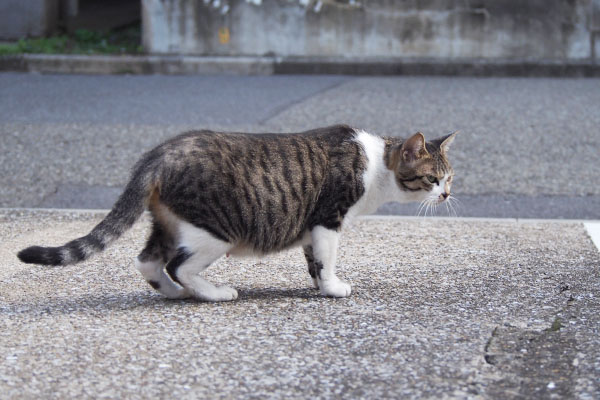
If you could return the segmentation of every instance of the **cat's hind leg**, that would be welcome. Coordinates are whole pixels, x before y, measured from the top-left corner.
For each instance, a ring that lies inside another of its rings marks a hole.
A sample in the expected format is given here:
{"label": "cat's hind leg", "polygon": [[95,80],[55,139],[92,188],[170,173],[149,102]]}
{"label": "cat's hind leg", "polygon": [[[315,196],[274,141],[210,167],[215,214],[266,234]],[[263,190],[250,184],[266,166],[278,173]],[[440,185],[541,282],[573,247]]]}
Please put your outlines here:
{"label": "cat's hind leg", "polygon": [[136,268],[137,268],[151,286],[166,297],[172,299],[182,299],[190,297],[189,291],[173,282],[165,272],[164,268],[165,264],[160,260],[155,260],[143,262],[138,257],[135,261]]}
{"label": "cat's hind leg", "polygon": [[318,273],[320,273],[320,269],[318,269],[314,258],[313,249],[311,245],[303,245],[303,250],[308,267],[308,271],[312,281],[314,288],[319,289],[317,277]]}
{"label": "cat's hind leg", "polygon": [[225,254],[233,247],[230,243],[217,239],[208,232],[184,222],[180,223],[180,242],[176,254],[169,262],[166,267],[168,273],[174,281],[182,285],[195,298],[207,301],[228,301],[236,299],[238,295],[235,289],[225,286],[218,287],[199,276],[200,273],[216,260]]}
{"label": "cat's hind leg", "polygon": [[166,262],[175,255],[175,244],[172,236],[157,220],[153,224],[152,232],[144,248],[135,261],[135,266],[149,284],[155,289],[168,298],[175,299],[186,298],[190,296],[189,292],[180,285],[176,284],[166,273],[165,268]]}
{"label": "cat's hind leg", "polygon": [[316,226],[311,232],[312,245],[315,268],[318,284],[321,294],[333,297],[346,297],[350,295],[351,291],[351,286],[338,278],[335,274],[335,265],[340,232],[320,226]]}

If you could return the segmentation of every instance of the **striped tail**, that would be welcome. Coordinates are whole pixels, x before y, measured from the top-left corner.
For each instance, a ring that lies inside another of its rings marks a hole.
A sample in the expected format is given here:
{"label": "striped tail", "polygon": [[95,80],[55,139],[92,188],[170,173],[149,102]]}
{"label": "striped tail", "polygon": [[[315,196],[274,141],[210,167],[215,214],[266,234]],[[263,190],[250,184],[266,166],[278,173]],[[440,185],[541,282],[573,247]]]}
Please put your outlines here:
{"label": "striped tail", "polygon": [[49,265],[69,265],[84,261],[94,254],[103,250],[111,243],[118,238],[136,222],[145,209],[147,201],[153,189],[153,185],[148,184],[148,180],[138,175],[131,180],[107,216],[87,235],[71,241],[60,247],[46,247],[34,246],[21,250],[17,256],[23,262],[32,264]]}

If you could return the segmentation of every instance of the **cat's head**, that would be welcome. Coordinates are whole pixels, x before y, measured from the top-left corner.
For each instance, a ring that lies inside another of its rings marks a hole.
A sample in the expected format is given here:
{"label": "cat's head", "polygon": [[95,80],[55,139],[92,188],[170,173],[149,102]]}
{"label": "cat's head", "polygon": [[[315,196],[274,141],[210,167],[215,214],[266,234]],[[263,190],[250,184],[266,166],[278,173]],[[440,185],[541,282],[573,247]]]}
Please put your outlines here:
{"label": "cat's head", "polygon": [[439,204],[446,201],[450,198],[451,188],[454,172],[447,158],[447,153],[450,146],[458,132],[427,142],[423,134],[418,132],[402,143],[392,148],[387,167],[394,171],[395,180],[400,190],[406,193],[408,198],[415,201],[421,201],[433,205]]}

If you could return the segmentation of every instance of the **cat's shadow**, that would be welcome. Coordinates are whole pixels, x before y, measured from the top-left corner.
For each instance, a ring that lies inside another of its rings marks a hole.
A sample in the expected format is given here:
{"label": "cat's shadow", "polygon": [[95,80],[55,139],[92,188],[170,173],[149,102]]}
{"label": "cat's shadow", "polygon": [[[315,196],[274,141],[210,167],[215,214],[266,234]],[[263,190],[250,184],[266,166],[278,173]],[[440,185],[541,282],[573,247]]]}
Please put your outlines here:
{"label": "cat's shadow", "polygon": [[260,300],[269,300],[285,298],[304,299],[317,299],[322,297],[317,289],[311,288],[294,288],[290,289],[272,288],[253,288],[251,289],[238,289],[238,302],[244,302]]}
{"label": "cat's shadow", "polygon": [[322,298],[318,290],[311,288],[282,289],[276,288],[239,288],[238,293],[238,299],[230,302],[223,302],[219,303],[205,302],[193,299],[175,300],[168,299],[157,293],[144,290],[140,290],[127,293],[114,293],[92,294],[85,296],[66,298],[48,298],[37,301],[4,304],[0,306],[0,315],[8,316],[21,314],[38,315],[42,316],[56,314],[65,315],[84,312],[97,313],[104,313],[118,311],[126,311],[138,309],[156,309],[160,307],[167,309],[186,307],[218,306],[234,306],[251,302],[267,302],[284,298],[293,299],[318,300]]}

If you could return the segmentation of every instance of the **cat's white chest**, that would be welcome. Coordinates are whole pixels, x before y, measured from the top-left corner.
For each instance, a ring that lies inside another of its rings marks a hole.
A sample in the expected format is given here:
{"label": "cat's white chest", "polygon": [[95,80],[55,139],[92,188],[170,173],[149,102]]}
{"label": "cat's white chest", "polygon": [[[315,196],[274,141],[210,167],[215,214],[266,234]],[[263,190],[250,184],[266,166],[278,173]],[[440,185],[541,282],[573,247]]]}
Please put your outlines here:
{"label": "cat's white chest", "polygon": [[[372,135],[364,131],[358,131],[355,140],[363,147],[367,160],[367,164],[363,176],[363,184],[365,192],[358,202],[349,209],[347,215],[350,219],[355,216],[369,214],[375,212],[380,205],[390,200],[387,198],[391,196],[389,185],[396,186],[393,182],[393,175],[384,164],[384,159],[385,143],[383,139]],[[391,176],[392,182],[388,182]]]}
{"label": "cat's white chest", "polygon": [[364,149],[367,160],[366,168],[363,174],[363,183],[365,192],[358,202],[349,209],[347,216],[351,219],[356,216],[370,214],[374,212],[383,204],[387,202],[408,202],[421,200],[416,198],[411,198],[411,193],[403,192],[397,185],[393,171],[386,167],[384,158],[385,146],[385,142],[382,137],[375,136],[361,130],[357,132],[356,140]]}

